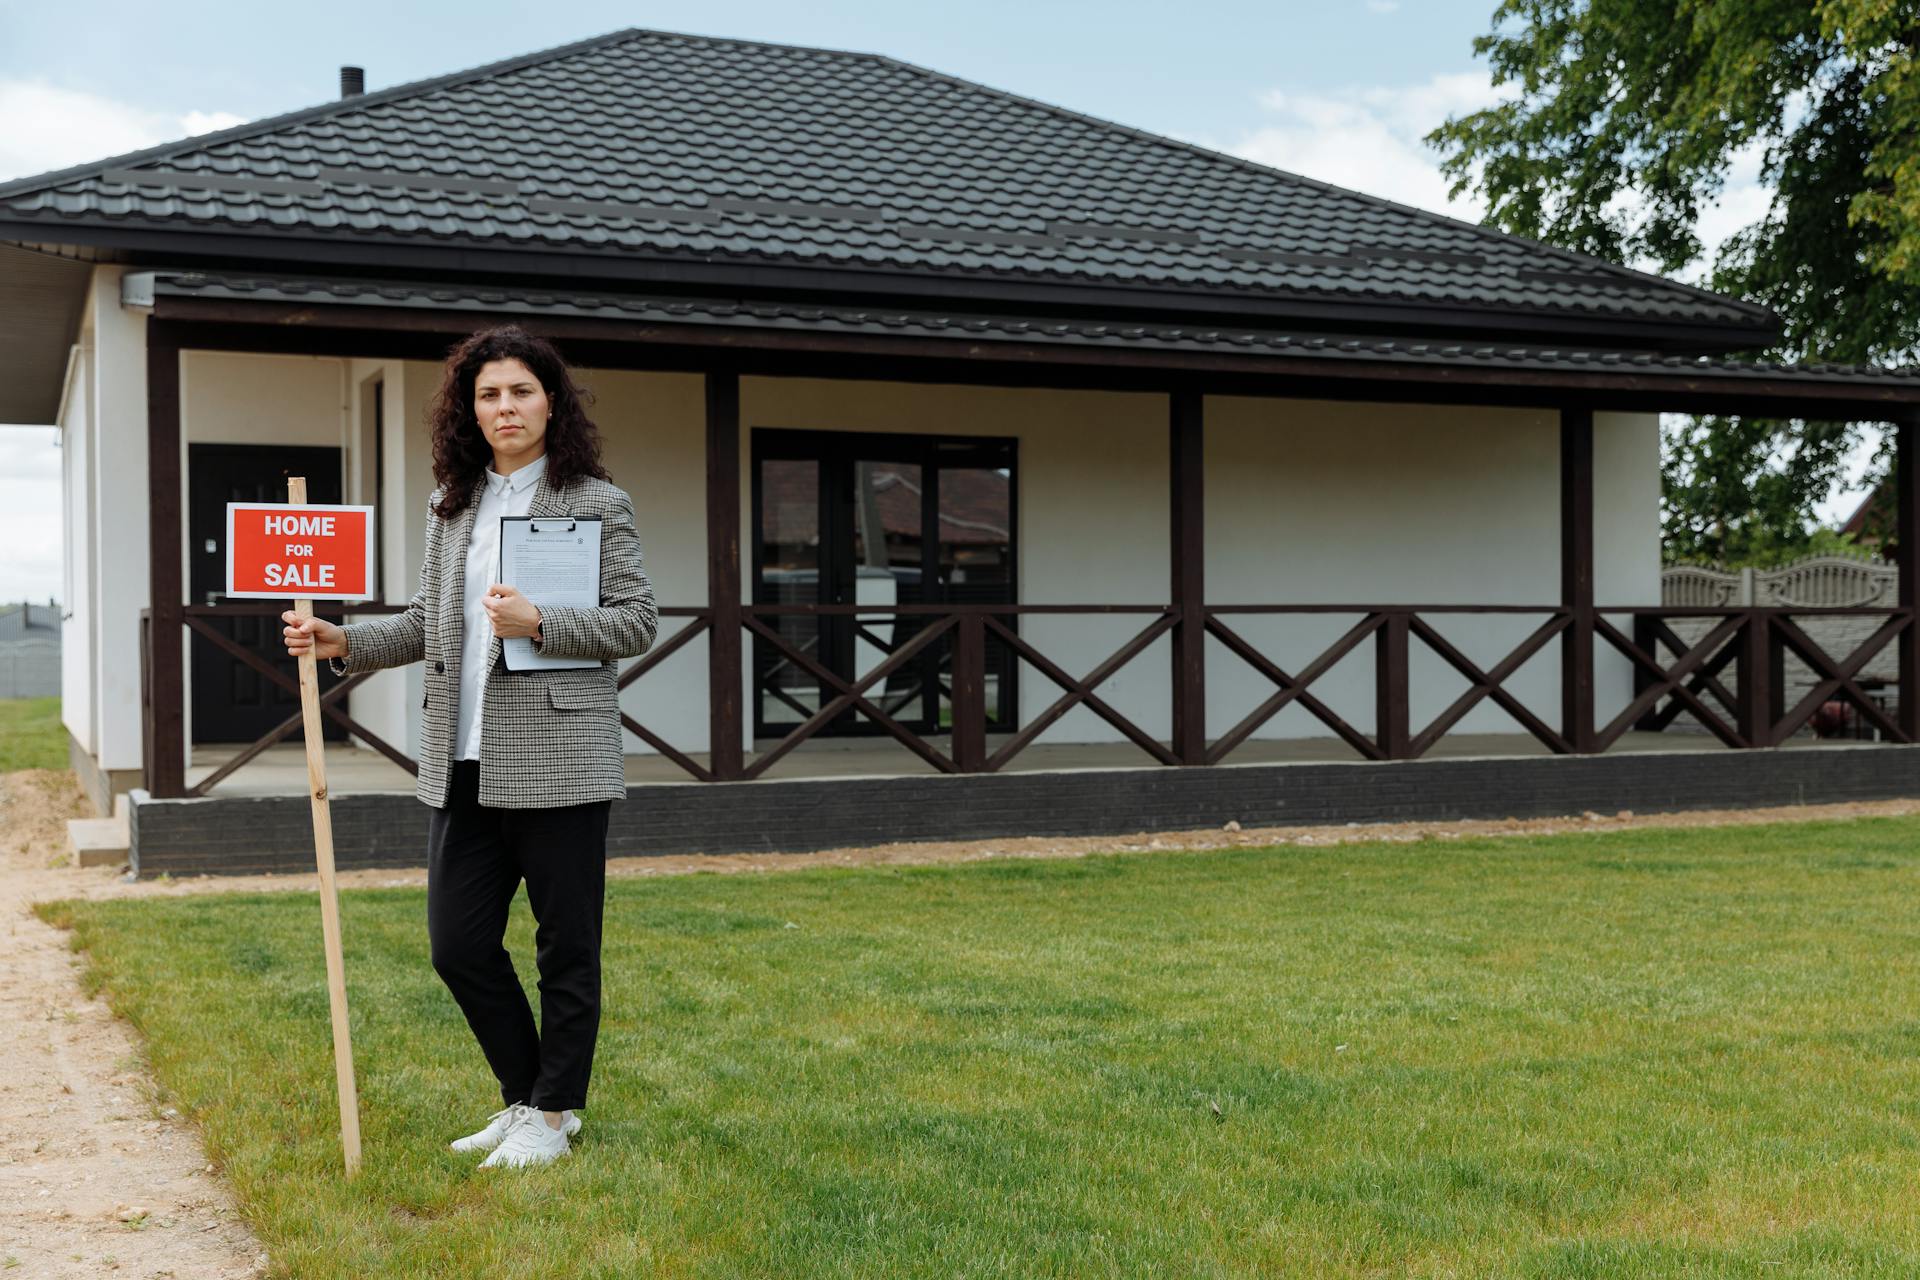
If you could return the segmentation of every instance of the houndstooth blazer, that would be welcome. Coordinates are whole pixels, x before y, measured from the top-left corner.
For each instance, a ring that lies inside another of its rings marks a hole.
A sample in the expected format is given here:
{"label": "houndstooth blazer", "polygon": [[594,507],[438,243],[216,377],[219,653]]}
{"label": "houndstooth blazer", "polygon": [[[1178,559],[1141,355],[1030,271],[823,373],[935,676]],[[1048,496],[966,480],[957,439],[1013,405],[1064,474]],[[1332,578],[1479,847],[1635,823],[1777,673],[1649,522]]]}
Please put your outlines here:
{"label": "houndstooth blazer", "polygon": [[[536,517],[602,517],[600,607],[542,606],[540,652],[554,656],[602,659],[597,668],[512,672],[501,660],[500,638],[492,639],[484,690],[478,800],[482,805],[512,808],[544,807],[623,798],[626,794],[615,659],[645,652],[656,638],[657,610],[642,559],[630,496],[608,482],[586,476],[559,490],[551,486],[549,468],[538,478],[528,515]],[[432,513],[441,491],[430,497],[427,537],[419,588],[403,613],[343,627],[348,643],[347,657],[331,659],[332,671],[341,675],[426,661],[422,741],[416,795],[430,806],[445,807],[451,772],[462,652],[465,566],[484,476],[466,507],[450,521]]]}

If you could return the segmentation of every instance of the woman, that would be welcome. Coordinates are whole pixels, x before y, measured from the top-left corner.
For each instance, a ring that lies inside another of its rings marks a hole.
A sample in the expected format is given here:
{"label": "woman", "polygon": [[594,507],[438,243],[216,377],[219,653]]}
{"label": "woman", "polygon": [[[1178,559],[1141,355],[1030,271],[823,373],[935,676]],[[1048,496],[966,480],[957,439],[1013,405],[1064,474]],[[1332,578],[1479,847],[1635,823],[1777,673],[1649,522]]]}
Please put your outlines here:
{"label": "woman", "polygon": [[[419,588],[402,614],[345,627],[284,613],[286,650],[326,658],[340,675],[425,661],[423,728],[417,795],[430,806],[427,909],[432,963],[464,1013],[508,1104],[478,1131],[449,1144],[457,1152],[489,1151],[482,1167],[541,1165],[567,1153],[585,1099],[600,1013],[600,949],[610,803],[626,794],[614,660],[646,651],[656,637],[657,613],[641,557],[630,496],[609,482],[599,456],[599,438],[566,365],[552,345],[511,325],[478,332],[451,350],[430,415],[435,477]],[[601,518],[600,607],[543,606],[497,580],[502,516]],[[538,1031],[503,941],[511,900],[524,877],[535,918],[541,1013]],[[513,671],[501,661],[502,640],[525,637],[544,655],[600,660],[595,668]]]}

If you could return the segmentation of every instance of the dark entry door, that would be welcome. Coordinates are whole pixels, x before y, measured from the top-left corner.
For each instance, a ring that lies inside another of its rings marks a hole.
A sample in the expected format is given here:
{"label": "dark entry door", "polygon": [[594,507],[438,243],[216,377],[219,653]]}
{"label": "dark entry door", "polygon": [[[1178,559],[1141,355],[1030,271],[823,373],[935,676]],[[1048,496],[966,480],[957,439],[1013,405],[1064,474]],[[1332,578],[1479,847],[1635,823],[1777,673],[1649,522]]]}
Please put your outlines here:
{"label": "dark entry door", "polygon": [[[759,429],[752,432],[755,604],[897,604],[1014,603],[1016,450],[1012,439]],[[769,621],[785,642],[849,682],[871,670],[937,616],[909,614],[783,615]],[[930,644],[867,695],[885,712],[917,732],[934,735],[951,727],[951,633]],[[781,736],[813,715],[837,691],[758,636],[753,646],[755,736]],[[990,635],[987,650],[987,717],[990,732],[1014,728],[1015,668],[1012,652]],[[862,712],[848,710],[818,732],[827,735],[867,735],[887,732]]]}
{"label": "dark entry door", "polygon": [[[228,501],[285,502],[288,475],[306,475],[309,501],[320,505],[341,503],[341,452],[338,448],[205,444],[188,445],[189,504],[190,602],[197,604],[225,604],[225,512]],[[298,697],[203,639],[189,636],[192,689],[192,740],[196,743],[245,743],[256,739],[299,710]],[[242,647],[268,657],[292,676],[298,664],[284,653],[277,611],[291,606],[290,598],[270,616],[214,619],[213,624]],[[319,663],[319,687],[322,694],[337,681],[325,663]],[[323,735],[332,740],[344,739],[346,730],[323,718]],[[275,601],[235,600],[235,604],[272,605]]]}

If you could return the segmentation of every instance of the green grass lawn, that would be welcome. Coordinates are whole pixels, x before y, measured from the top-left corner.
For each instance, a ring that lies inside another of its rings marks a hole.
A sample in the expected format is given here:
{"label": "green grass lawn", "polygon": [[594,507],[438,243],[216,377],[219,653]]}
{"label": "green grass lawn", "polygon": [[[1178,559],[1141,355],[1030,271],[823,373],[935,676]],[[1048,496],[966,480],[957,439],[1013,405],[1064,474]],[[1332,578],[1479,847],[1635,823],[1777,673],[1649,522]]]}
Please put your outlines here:
{"label": "green grass lawn", "polygon": [[[1087,858],[615,881],[608,890],[604,1020],[585,1128],[569,1158],[543,1171],[481,1171],[441,1147],[499,1106],[492,1078],[427,960],[421,891],[356,891],[342,904],[366,1154],[358,1181],[341,1178],[318,906],[307,894],[50,905],[90,954],[93,979],[144,1033],[162,1086],[195,1115],[281,1274],[302,1277],[931,1277],[1140,1276],[1913,1277],[1920,1267],[1920,819],[1836,824]],[[531,991],[531,922],[521,898],[508,939]]]}
{"label": "green grass lawn", "polygon": [[28,699],[0,699],[0,773],[31,768],[66,769],[68,765],[66,734],[61,721],[59,697]]}

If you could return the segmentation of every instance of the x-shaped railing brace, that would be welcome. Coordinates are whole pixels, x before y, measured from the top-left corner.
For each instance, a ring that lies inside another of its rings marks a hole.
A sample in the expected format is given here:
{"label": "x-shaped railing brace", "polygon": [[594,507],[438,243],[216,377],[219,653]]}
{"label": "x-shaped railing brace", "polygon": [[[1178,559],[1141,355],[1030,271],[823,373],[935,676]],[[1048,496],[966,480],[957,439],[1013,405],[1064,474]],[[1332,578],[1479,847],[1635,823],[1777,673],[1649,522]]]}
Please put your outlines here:
{"label": "x-shaped railing brace", "polygon": [[772,764],[848,708],[856,708],[941,772],[958,772],[958,765],[949,757],[935,749],[865,697],[863,692],[904,664],[909,657],[956,624],[959,615],[950,614],[931,623],[855,683],[850,683],[791,647],[777,632],[752,615],[743,616],[744,623],[826,685],[838,691],[838,695],[743,771],[744,778],[758,777]]}
{"label": "x-shaped railing brace", "polygon": [[[220,633],[199,616],[187,615],[184,620],[187,625],[230,655],[259,672],[298,697],[300,692],[297,680],[285,674],[255,653]],[[408,772],[417,775],[418,767],[416,762],[331,704],[332,697],[344,691],[337,686],[320,699],[320,711],[365,741]],[[275,730],[281,735],[291,731],[289,725],[301,722],[297,714]],[[268,742],[255,744],[263,749]]]}
{"label": "x-shaped railing brace", "polygon": [[1290,703],[1297,701],[1367,759],[1386,759],[1385,751],[1371,738],[1359,732],[1308,691],[1308,686],[1328,671],[1384,623],[1385,613],[1369,613],[1297,675],[1287,673],[1213,614],[1206,616],[1205,630],[1220,639],[1225,646],[1277,686],[1277,690],[1213,744],[1206,754],[1206,764],[1217,763],[1262,725]]}
{"label": "x-shaped railing brace", "polygon": [[1075,705],[1083,704],[1119,729],[1125,736],[1167,766],[1178,764],[1177,757],[1093,692],[1094,687],[1111,676],[1160,635],[1174,627],[1176,620],[1170,613],[1156,619],[1078,682],[989,613],[983,620],[1015,652],[1067,692],[986,760],[984,770],[996,771]]}
{"label": "x-shaped railing brace", "polygon": [[1545,723],[1504,687],[1504,683],[1545,644],[1572,624],[1571,615],[1561,614],[1548,619],[1490,671],[1483,671],[1417,615],[1410,616],[1410,629],[1470,682],[1470,687],[1409,743],[1409,755],[1415,759],[1422,755],[1478,702],[1489,697],[1554,753],[1571,754],[1573,745],[1560,733]]}
{"label": "x-shaped railing brace", "polygon": [[1837,662],[1815,643],[1795,622],[1783,615],[1775,615],[1773,623],[1786,646],[1822,678],[1774,729],[1774,741],[1781,741],[1811,717],[1820,705],[1838,693],[1844,694],[1864,716],[1893,741],[1903,743],[1911,741],[1898,725],[1870,700],[1855,680],[1861,670],[1884,646],[1914,622],[1910,614],[1891,617],[1842,662]]}
{"label": "x-shaped railing brace", "polygon": [[1608,639],[1618,650],[1649,673],[1654,682],[1640,692],[1628,705],[1624,711],[1596,734],[1597,743],[1604,750],[1662,698],[1671,694],[1692,710],[1701,723],[1730,747],[1743,748],[1752,745],[1684,683],[1747,623],[1750,615],[1733,615],[1723,620],[1668,668],[1602,617],[1595,619],[1595,633]]}

